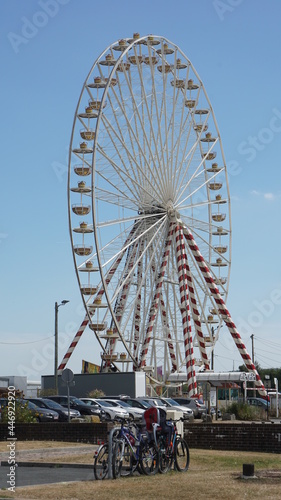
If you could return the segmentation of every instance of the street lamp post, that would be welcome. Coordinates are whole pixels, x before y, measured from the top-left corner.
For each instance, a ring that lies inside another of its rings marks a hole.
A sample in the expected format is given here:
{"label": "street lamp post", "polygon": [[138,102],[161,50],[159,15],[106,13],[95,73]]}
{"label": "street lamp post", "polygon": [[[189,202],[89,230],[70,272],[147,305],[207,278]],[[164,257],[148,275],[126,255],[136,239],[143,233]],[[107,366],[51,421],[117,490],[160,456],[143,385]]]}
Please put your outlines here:
{"label": "street lamp post", "polygon": [[267,420],[269,420],[269,403],[268,399],[269,399],[268,395],[268,391],[270,384],[270,375],[265,374],[264,376],[265,382],[265,386],[267,393]]}
{"label": "street lamp post", "polygon": [[54,369],[55,387],[56,395],[58,391],[58,311],[59,307],[68,303],[70,301],[66,300],[63,300],[59,305],[56,301],[55,304],[55,344],[54,363]]}

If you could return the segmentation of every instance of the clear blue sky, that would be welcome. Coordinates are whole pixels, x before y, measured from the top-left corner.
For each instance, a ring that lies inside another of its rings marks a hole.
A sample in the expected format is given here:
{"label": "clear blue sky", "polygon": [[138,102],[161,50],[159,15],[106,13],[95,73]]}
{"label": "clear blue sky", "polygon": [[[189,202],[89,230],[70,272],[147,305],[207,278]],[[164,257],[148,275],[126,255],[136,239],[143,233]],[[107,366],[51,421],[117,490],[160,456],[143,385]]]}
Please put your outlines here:
{"label": "clear blue sky", "polygon": [[[256,358],[263,367],[281,366],[281,280],[279,260],[280,252],[281,174],[280,156],[281,122],[281,4],[279,0],[264,1],[260,0],[182,0],[104,1],[84,0],[10,0],[1,2],[0,29],[1,93],[1,157],[0,236],[1,272],[0,375],[26,374],[29,379],[40,380],[40,375],[53,373],[54,303],[68,298],[70,303],[59,309],[60,361],[84,315],[73,263],[68,229],[67,206],[67,154],[76,104],[84,81],[94,61],[107,46],[121,38],[130,37],[133,33],[162,35],[180,47],[193,64],[202,79],[212,104],[219,125],[228,166],[232,209],[233,244],[230,289],[227,305],[247,347],[251,353],[250,335],[254,333]],[[237,368],[242,361],[230,335],[224,327],[215,350],[215,369],[222,370]],[[75,372],[80,372],[82,358],[99,363],[99,349],[92,332],[86,330],[68,366]]]}

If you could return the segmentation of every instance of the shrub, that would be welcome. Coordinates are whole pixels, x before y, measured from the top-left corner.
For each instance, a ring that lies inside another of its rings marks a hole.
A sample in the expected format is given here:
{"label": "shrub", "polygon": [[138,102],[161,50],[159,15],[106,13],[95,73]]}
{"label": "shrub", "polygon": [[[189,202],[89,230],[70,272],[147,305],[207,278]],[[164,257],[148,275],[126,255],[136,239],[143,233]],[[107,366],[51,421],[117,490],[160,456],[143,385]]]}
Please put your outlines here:
{"label": "shrub", "polygon": [[39,392],[39,396],[37,397],[43,397],[47,398],[47,397],[52,395],[56,395],[56,389],[54,388],[50,388],[46,389],[41,389]]}
{"label": "shrub", "polygon": [[229,413],[234,414],[237,420],[251,421],[254,420],[261,420],[264,412],[255,407],[248,404],[242,403],[234,402],[227,406],[225,412]]}
{"label": "shrub", "polygon": [[93,390],[88,393],[88,397],[93,398],[99,398],[105,396],[105,394],[102,390],[98,389],[95,389]]}
{"label": "shrub", "polygon": [[[36,418],[26,404],[23,404],[19,402],[15,402],[15,412],[14,414],[16,423],[33,423],[37,422]],[[8,423],[9,419],[8,411],[8,407],[5,407],[2,411],[2,415],[1,422],[4,423]]]}

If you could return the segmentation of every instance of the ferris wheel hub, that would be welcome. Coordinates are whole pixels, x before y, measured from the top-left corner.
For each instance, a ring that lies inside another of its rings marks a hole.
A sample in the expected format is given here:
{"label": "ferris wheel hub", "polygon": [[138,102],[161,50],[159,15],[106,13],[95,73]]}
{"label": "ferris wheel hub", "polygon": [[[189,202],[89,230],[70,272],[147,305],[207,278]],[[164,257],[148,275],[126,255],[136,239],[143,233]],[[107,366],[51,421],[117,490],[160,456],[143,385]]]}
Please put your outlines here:
{"label": "ferris wheel hub", "polygon": [[179,218],[179,215],[174,206],[172,201],[170,199],[167,204],[167,214],[170,220],[175,221]]}

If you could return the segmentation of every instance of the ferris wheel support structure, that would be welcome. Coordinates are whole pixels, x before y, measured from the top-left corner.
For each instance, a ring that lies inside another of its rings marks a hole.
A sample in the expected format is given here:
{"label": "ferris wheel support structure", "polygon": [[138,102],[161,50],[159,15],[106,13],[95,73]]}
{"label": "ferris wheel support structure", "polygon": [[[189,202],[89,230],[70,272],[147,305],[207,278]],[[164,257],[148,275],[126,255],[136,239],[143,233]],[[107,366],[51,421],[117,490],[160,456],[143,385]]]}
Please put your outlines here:
{"label": "ferris wheel support structure", "polygon": [[256,377],[255,385],[260,394],[263,396],[267,395],[264,385],[248,352],[235,325],[215,283],[201,253],[194,240],[192,234],[189,229],[185,227],[183,230],[190,249],[198,263],[209,289],[216,302],[219,307],[219,312],[227,327],[231,335],[248,370],[254,373]]}

